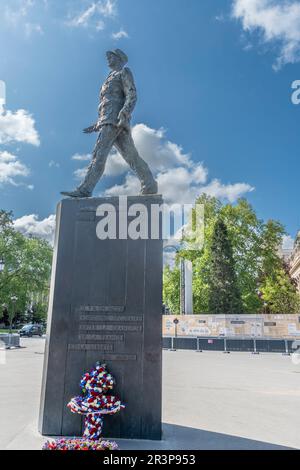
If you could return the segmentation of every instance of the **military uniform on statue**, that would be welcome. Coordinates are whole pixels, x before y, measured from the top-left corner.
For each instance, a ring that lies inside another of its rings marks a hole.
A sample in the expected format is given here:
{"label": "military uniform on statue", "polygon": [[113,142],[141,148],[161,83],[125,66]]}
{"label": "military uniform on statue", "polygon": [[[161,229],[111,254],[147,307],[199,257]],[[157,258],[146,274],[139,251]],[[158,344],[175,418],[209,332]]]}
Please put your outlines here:
{"label": "military uniform on statue", "polygon": [[75,198],[80,198],[91,197],[94,189],[104,172],[107,159],[110,152],[113,146],[117,149],[133,171],[141,181],[141,192],[143,195],[156,194],[158,190],[156,181],[155,181],[147,163],[141,158],[136,148],[132,138],[130,124],[131,116],[137,101],[137,95],[135,86],[133,76],[129,68],[125,67],[128,59],[125,53],[119,49],[107,52],[107,59],[111,72],[107,78],[101,89],[100,95],[99,116],[98,122],[83,131],[87,133],[100,132],[93,154],[92,160],[89,166],[84,180],[75,191],[66,192],[62,192],[63,195]]}

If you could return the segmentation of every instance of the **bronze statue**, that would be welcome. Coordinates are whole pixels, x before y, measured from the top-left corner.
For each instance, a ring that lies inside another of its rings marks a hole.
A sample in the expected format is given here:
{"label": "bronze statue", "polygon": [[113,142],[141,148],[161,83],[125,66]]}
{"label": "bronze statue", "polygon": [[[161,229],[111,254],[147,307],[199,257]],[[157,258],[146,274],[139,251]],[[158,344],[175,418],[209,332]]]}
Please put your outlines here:
{"label": "bronze statue", "polygon": [[124,66],[128,63],[128,58],[124,52],[117,48],[116,50],[107,52],[107,59],[111,72],[102,87],[100,95],[99,116],[97,123],[84,130],[85,133],[99,132],[97,142],[93,153],[92,160],[89,166],[84,180],[75,191],[67,192],[62,192],[63,195],[75,198],[80,198],[91,197],[94,189],[104,172],[107,158],[113,146],[117,149],[125,160],[141,181],[141,194],[145,195],[150,194],[156,194],[158,190],[157,184],[147,164],[139,155],[132,138],[130,124],[131,116],[137,101],[137,94],[133,76],[129,68]]}

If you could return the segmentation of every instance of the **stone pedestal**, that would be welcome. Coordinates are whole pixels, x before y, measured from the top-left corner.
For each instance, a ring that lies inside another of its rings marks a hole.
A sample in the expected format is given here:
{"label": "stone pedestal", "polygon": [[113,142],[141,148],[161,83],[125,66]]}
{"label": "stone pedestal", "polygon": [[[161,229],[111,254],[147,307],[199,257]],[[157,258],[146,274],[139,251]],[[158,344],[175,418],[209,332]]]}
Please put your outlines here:
{"label": "stone pedestal", "polygon": [[[131,222],[137,217],[128,216],[124,205],[120,206],[119,198],[67,199],[58,204],[56,236],[49,306],[48,328],[42,389],[39,430],[43,435],[56,436],[80,436],[82,432],[82,421],[80,416],[72,414],[66,406],[70,399],[80,393],[79,384],[82,374],[94,366],[97,361],[106,363],[117,384],[112,394],[119,395],[127,409],[114,416],[105,418],[104,437],[135,439],[161,439],[161,394],[162,316],[162,244],[161,233],[154,239],[149,239],[151,232],[151,205],[162,204],[161,196],[139,196],[127,198],[128,209],[133,213],[136,204],[142,204],[147,214],[147,239],[124,239],[124,221]],[[116,212],[117,239],[100,240],[96,233],[102,218],[99,208],[104,203],[108,212]]]}

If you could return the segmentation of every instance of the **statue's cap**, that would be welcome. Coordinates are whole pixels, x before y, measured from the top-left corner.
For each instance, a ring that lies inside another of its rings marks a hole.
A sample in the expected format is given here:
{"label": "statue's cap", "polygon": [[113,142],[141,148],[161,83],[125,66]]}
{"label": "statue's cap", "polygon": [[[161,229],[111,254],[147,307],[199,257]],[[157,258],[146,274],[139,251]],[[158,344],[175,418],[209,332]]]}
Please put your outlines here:
{"label": "statue's cap", "polygon": [[119,49],[115,49],[115,50],[108,51],[108,53],[111,53],[115,55],[121,60],[124,65],[128,62],[128,57],[123,51]]}

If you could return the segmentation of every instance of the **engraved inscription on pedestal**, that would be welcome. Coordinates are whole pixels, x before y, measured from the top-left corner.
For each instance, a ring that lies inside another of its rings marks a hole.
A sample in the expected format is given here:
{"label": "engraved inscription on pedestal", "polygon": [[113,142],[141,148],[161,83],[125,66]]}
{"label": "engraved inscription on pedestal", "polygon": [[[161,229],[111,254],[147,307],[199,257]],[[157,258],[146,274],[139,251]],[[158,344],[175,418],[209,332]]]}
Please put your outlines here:
{"label": "engraved inscription on pedestal", "polygon": [[[67,348],[71,351],[98,351],[120,353],[114,357],[127,357],[122,360],[136,360],[136,355],[122,355],[122,351],[118,351],[118,343],[123,343],[126,339],[126,333],[133,333],[140,334],[143,330],[142,322],[144,317],[140,315],[118,315],[125,312],[125,306],[98,306],[81,306],[75,309],[75,315],[79,313],[78,332],[78,340],[81,342],[77,344],[69,344]],[[99,334],[88,333],[90,332],[101,332],[103,331],[120,332],[124,333],[119,335]],[[107,340],[111,344],[105,344]],[[81,312],[92,312],[83,314]],[[93,344],[90,342],[97,342],[97,344]],[[111,360],[113,360],[111,355]]]}
{"label": "engraved inscription on pedestal", "polygon": [[68,347],[69,351],[101,351],[105,352],[110,351],[108,352],[113,351],[113,345],[109,344],[69,344]]}
{"label": "engraved inscription on pedestal", "polygon": [[129,325],[125,325],[99,324],[100,325],[92,324],[87,324],[83,325],[80,325],[80,331],[103,331],[134,332],[142,332],[142,326]]}
{"label": "engraved inscription on pedestal", "polygon": [[78,312],[97,312],[116,313],[120,313],[124,312],[125,308],[125,306],[81,306],[77,309],[75,310]]}
{"label": "engraved inscription on pedestal", "polygon": [[88,341],[107,341],[120,342],[124,341],[124,335],[103,335],[85,334],[80,334],[79,336],[79,340],[83,342]]}
{"label": "engraved inscription on pedestal", "polygon": [[140,316],[119,316],[109,315],[109,314],[104,316],[102,315],[80,315],[80,320],[83,321],[89,321],[98,322],[96,321],[103,322],[119,322],[117,323],[126,322],[142,322],[144,317]]}

